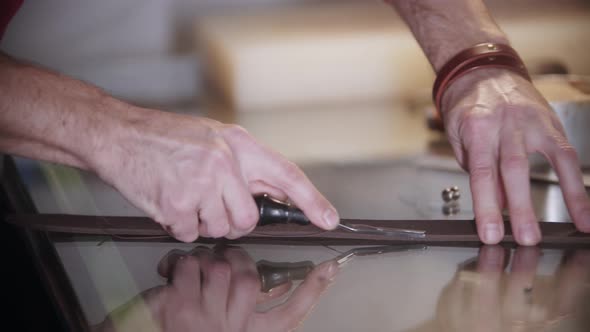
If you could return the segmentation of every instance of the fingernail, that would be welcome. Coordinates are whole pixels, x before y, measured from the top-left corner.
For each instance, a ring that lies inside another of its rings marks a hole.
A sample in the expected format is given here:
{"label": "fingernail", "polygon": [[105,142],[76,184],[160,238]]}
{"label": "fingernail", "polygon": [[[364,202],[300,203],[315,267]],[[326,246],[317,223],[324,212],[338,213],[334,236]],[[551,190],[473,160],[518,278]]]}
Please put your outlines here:
{"label": "fingernail", "polygon": [[500,241],[502,236],[501,232],[500,227],[498,224],[492,223],[490,224],[486,224],[484,227],[484,242],[487,244],[496,244]]}
{"label": "fingernail", "polygon": [[327,263],[327,266],[323,266],[322,269],[320,279],[329,282],[331,282],[334,278],[339,269],[338,264],[334,261]]}
{"label": "fingernail", "polygon": [[540,235],[537,228],[535,224],[530,223],[519,226],[519,231],[522,245],[536,245],[540,239]]}
{"label": "fingernail", "polygon": [[339,268],[337,263],[335,262],[331,262],[327,271],[327,276],[331,281],[336,274]]}
{"label": "fingernail", "polygon": [[329,208],[324,212],[323,216],[323,220],[325,224],[328,228],[332,228],[336,226],[337,225],[339,221],[339,217],[337,213],[333,208]]}

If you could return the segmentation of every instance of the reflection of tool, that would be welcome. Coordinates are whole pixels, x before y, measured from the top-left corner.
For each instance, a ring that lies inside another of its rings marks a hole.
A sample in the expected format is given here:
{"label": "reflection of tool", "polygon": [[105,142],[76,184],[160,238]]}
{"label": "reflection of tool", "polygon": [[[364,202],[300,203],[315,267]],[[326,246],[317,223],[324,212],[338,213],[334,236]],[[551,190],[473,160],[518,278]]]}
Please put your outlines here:
{"label": "reflection of tool", "polygon": [[[261,226],[273,224],[286,224],[290,223],[302,225],[307,225],[311,222],[300,209],[288,203],[277,200],[265,194],[255,197],[255,200],[259,210],[260,218],[258,224]],[[402,229],[396,228],[385,228],[359,224],[348,224],[345,219],[342,219],[338,227],[347,231],[359,234],[364,234],[390,237],[421,238],[425,238],[425,231],[419,230]]]}
{"label": "reflection of tool", "polygon": [[428,246],[417,244],[415,245],[397,245],[385,246],[369,247],[355,248],[341,254],[335,258],[335,259],[340,266],[346,263],[354,257],[359,257],[364,256],[375,255],[393,252],[402,252],[412,250],[425,250]]}
{"label": "reflection of tool", "polygon": [[290,263],[286,262],[273,262],[262,260],[257,263],[257,267],[261,283],[261,289],[263,292],[267,292],[278,286],[293,280],[304,280],[308,273],[312,271],[315,266],[312,261],[306,261]]}
{"label": "reflection of tool", "polygon": [[[257,263],[257,269],[260,276],[261,284],[261,291],[267,292],[278,286],[294,280],[304,280],[309,272],[313,270],[315,266],[313,262],[309,261],[305,261],[289,263],[283,262],[273,262],[262,260]],[[384,246],[372,247],[354,248],[339,255],[333,259],[341,266],[349,261],[354,257],[374,255],[392,252],[400,252],[418,249],[419,251],[427,248],[423,245],[400,245],[396,246]]]}

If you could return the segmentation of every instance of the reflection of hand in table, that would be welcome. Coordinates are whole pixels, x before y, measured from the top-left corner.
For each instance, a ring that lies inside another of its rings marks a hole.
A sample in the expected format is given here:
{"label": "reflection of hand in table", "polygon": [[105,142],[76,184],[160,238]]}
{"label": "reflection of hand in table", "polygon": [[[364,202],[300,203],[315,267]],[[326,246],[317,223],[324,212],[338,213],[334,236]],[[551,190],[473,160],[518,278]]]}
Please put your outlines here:
{"label": "reflection of hand in table", "polygon": [[290,290],[291,284],[282,285],[266,293],[260,292],[261,286],[259,276],[254,262],[243,249],[232,247],[217,251],[199,246],[188,255],[183,252],[175,250],[169,253],[159,264],[158,272],[169,280],[168,285],[153,288],[144,292],[130,303],[112,313],[101,327],[101,331],[285,331],[295,329],[318,300],[320,295],[328,286],[338,270],[336,262],[330,261],[323,263],[312,270],[302,284],[296,288],[285,302],[265,312],[256,312],[256,305],[278,297]]}
{"label": "reflection of hand in table", "polygon": [[503,331],[534,331],[561,330],[567,323],[567,331],[586,331],[590,323],[588,316],[588,304],[590,304],[590,251],[583,250],[566,253],[557,271],[552,276],[538,275],[537,268],[543,252],[537,247],[520,247],[515,250],[509,271],[505,271],[510,259],[510,251],[499,246],[483,246],[477,260],[462,267],[456,274],[451,282],[442,292],[437,307],[436,318],[414,331]]}

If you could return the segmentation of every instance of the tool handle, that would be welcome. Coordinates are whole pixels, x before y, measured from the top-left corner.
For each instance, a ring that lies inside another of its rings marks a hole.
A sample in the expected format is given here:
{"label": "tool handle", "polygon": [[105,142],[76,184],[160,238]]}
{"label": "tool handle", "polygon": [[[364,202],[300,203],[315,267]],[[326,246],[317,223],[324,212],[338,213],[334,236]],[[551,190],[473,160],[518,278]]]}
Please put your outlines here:
{"label": "tool handle", "polygon": [[267,292],[278,286],[293,280],[304,280],[308,274],[312,271],[315,266],[312,261],[306,261],[289,263],[283,262],[273,262],[262,260],[257,263],[257,268],[261,282],[261,289],[263,292]]}
{"label": "tool handle", "polygon": [[259,226],[274,224],[284,224],[293,223],[301,225],[306,225],[310,224],[310,221],[300,209],[290,204],[273,198],[265,194],[254,197],[256,203],[258,208],[260,217],[258,223]]}

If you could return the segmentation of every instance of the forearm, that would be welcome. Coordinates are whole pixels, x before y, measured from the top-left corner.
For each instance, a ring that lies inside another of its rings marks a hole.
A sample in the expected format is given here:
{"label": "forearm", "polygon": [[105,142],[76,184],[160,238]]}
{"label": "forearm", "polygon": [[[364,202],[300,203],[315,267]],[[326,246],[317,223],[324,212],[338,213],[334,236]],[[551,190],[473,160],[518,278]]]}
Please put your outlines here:
{"label": "forearm", "polygon": [[409,26],[436,72],[452,57],[461,51],[474,45],[485,42],[508,43],[508,39],[496,24],[481,0],[414,0],[410,1],[398,0],[385,0],[394,6]]}
{"label": "forearm", "polygon": [[90,169],[93,155],[97,150],[104,149],[109,136],[117,127],[117,118],[124,115],[125,104],[107,96],[98,89],[85,83],[20,62],[0,53],[0,150],[6,153],[64,164],[84,169]]}

